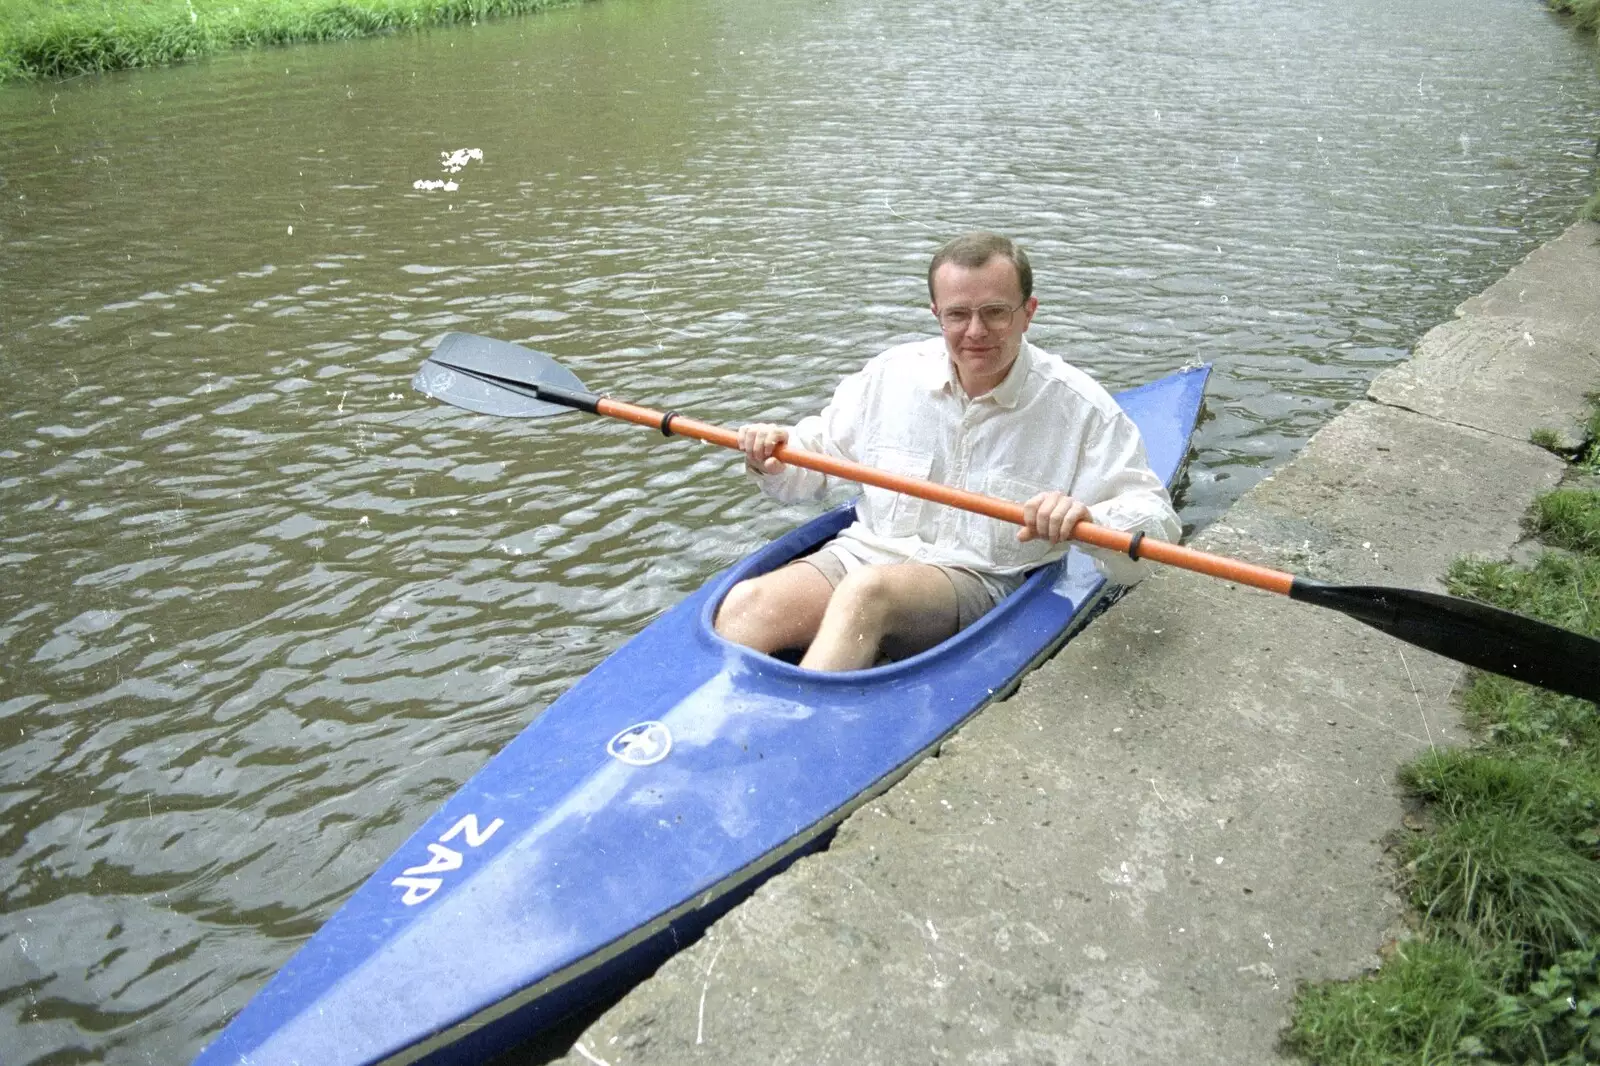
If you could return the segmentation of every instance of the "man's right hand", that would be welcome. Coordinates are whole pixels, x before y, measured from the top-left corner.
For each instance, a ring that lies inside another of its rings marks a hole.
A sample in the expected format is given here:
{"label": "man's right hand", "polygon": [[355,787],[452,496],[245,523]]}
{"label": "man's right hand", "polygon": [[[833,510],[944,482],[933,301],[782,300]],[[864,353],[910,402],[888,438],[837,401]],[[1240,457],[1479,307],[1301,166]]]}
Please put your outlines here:
{"label": "man's right hand", "polygon": [[788,428],[774,424],[756,423],[742,426],[737,429],[739,445],[744,452],[747,466],[753,472],[770,475],[780,473],[786,465],[773,456],[773,452],[788,439]]}

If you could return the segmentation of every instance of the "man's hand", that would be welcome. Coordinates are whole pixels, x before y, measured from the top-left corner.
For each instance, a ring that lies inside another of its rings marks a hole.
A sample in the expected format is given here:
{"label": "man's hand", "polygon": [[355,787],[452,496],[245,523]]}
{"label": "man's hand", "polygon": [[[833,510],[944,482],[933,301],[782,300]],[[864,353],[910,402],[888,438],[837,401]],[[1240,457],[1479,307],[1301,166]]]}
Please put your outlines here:
{"label": "man's hand", "polygon": [[757,423],[740,426],[737,431],[739,446],[744,451],[747,467],[757,473],[771,475],[780,473],[786,465],[773,456],[773,452],[788,439],[788,429],[774,424]]}
{"label": "man's hand", "polygon": [[1088,508],[1080,501],[1060,491],[1047,491],[1034,496],[1023,505],[1025,523],[1017,534],[1018,541],[1025,542],[1042,537],[1053,544],[1068,539],[1074,526],[1089,517]]}

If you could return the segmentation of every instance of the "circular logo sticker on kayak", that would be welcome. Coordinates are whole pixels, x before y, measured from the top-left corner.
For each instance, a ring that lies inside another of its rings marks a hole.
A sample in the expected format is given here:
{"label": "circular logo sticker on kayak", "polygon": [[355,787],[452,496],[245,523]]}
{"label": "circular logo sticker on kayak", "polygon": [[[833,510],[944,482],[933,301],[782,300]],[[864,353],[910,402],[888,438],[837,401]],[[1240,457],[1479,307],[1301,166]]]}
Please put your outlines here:
{"label": "circular logo sticker on kayak", "polygon": [[427,364],[428,372],[424,382],[425,388],[429,395],[437,395],[449,391],[454,384],[456,375],[452,370],[437,365]]}
{"label": "circular logo sticker on kayak", "polygon": [[618,760],[633,766],[647,766],[663,760],[671,750],[672,738],[668,727],[660,721],[647,721],[626,728],[613,737],[607,747],[608,753]]}

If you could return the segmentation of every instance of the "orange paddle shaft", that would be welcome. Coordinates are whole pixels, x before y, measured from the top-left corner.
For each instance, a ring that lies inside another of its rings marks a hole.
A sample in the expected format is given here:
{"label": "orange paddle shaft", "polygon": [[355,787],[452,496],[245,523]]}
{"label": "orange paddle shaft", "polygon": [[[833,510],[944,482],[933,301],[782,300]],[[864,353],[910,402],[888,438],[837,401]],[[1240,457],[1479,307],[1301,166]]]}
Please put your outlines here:
{"label": "orange paddle shaft", "polygon": [[[1141,536],[1135,548],[1133,535],[1081,520],[1071,531],[1070,538],[1090,545],[1248,585],[1288,596],[1295,577],[1291,574]],[[835,457],[780,445],[773,453],[780,461],[853,481],[959,508],[1018,525],[1026,524],[1022,504],[888,472]],[[665,435],[681,435],[742,452],[736,432],[673,413],[661,412],[601,396],[595,407],[597,413],[661,431]]]}

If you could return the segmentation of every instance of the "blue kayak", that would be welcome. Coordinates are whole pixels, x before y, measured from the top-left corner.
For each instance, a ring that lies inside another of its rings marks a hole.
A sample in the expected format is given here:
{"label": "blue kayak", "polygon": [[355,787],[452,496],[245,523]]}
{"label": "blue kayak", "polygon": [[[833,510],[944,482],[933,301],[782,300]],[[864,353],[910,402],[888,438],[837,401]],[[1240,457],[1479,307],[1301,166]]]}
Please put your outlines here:
{"label": "blue kayak", "polygon": [[[656,963],[907,771],[974,713],[1004,695],[1117,593],[1078,551],[1032,574],[1020,589],[963,633],[917,657],[867,670],[834,674],[809,671],[729,643],[711,630],[715,609],[734,582],[773,569],[827,541],[853,518],[847,506],[831,511],[757,551],[658,618],[559,698],[441,807],[300,950],[200,1055],[196,1066],[355,1066],[359,1064],[479,1062],[557,1022],[604,986]],[[1183,468],[1209,370],[1197,366],[1117,395],[1142,432],[1153,469],[1171,484]]]}

